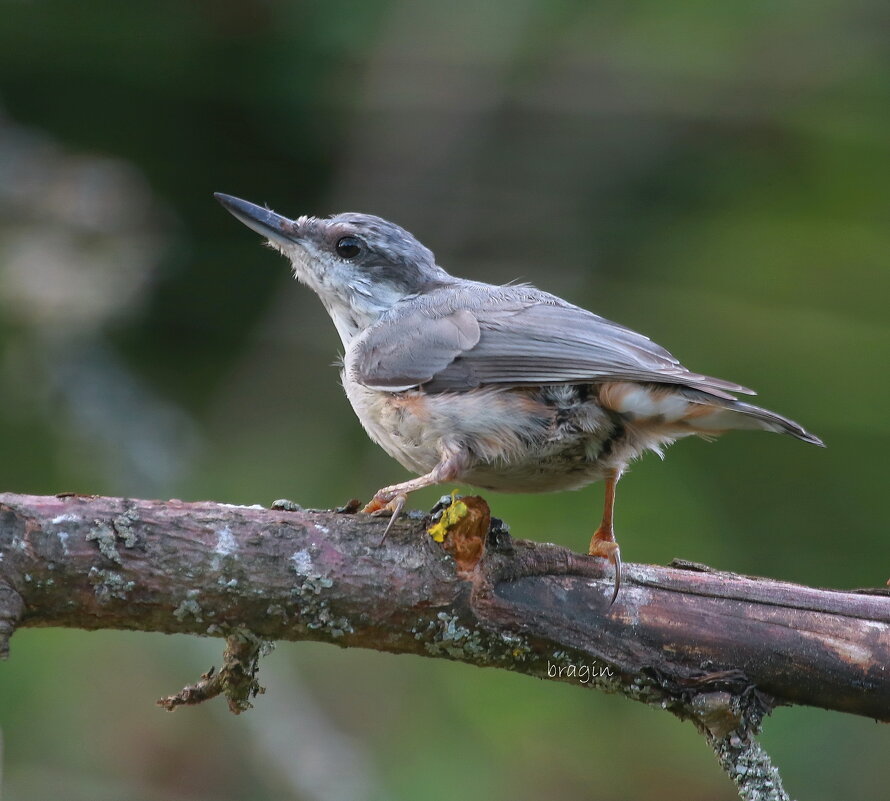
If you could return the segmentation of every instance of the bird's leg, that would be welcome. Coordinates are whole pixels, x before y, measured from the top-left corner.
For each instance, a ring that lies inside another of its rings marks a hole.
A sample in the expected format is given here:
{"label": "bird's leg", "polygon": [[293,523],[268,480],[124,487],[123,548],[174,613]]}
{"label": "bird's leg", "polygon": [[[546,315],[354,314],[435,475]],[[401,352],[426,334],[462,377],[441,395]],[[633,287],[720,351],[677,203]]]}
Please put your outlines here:
{"label": "bird's leg", "polygon": [[592,537],[588,551],[589,555],[602,557],[607,559],[613,564],[615,571],[614,589],[610,605],[616,600],[620,588],[622,567],[619,547],[614,535],[613,518],[616,486],[621,474],[617,470],[612,470],[605,479],[605,497],[603,515],[600,525]]}
{"label": "bird's leg", "polygon": [[363,513],[376,514],[391,513],[391,518],[384,532],[381,542],[385,539],[395,521],[401,513],[407,500],[408,493],[440,483],[457,479],[466,468],[469,461],[467,454],[463,451],[451,451],[442,453],[440,462],[427,474],[402,483],[385,487],[377,491],[372,499],[363,509]]}

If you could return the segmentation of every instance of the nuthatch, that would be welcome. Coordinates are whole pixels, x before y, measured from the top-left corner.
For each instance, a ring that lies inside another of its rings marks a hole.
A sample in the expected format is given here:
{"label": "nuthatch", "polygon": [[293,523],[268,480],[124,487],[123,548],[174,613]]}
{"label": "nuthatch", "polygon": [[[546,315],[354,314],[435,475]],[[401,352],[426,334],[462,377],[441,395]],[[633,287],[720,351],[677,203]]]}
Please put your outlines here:
{"label": "nuthatch", "polygon": [[628,464],[648,450],[657,452],[680,437],[695,435],[709,438],[731,429],[756,429],[784,433],[821,446],[821,440],[790,419],[735,398],[734,393],[755,394],[741,385],[688,371],[669,352],[644,336],[526,284],[499,286],[454,277],[436,264],[433,253],[402,228],[376,216],[348,212],[325,219],[303,216],[293,220],[227,194],[214,195],[240,221],[263,236],[292,262],[295,277],[319,295],[344,344],[342,384],[357,416],[370,437],[417,478],[380,489],[363,511],[392,514],[387,531],[404,506],[408,493],[435,484],[455,481],[504,492],[540,492],[574,489],[602,479],[607,487],[602,520],[590,543],[589,554],[609,559],[615,569],[613,603],[620,587],[621,559],[613,528],[614,488]]}

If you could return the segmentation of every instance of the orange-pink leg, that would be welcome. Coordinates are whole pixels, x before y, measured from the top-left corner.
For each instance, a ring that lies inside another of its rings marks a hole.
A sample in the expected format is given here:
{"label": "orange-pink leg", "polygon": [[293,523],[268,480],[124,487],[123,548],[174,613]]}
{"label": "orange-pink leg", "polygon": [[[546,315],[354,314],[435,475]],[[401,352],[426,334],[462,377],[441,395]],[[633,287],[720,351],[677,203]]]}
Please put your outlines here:
{"label": "orange-pink leg", "polygon": [[427,474],[402,483],[385,487],[377,491],[372,499],[363,509],[363,513],[382,515],[389,513],[391,517],[382,537],[381,542],[385,539],[394,523],[401,513],[407,500],[407,495],[411,492],[458,478],[466,467],[468,460],[463,452],[444,454],[438,465]]}
{"label": "orange-pink leg", "polygon": [[613,565],[615,570],[614,589],[610,606],[615,602],[620,588],[622,568],[619,546],[615,539],[613,522],[616,485],[621,475],[617,471],[613,471],[605,478],[605,497],[603,515],[600,525],[592,537],[588,551],[589,555],[607,558]]}

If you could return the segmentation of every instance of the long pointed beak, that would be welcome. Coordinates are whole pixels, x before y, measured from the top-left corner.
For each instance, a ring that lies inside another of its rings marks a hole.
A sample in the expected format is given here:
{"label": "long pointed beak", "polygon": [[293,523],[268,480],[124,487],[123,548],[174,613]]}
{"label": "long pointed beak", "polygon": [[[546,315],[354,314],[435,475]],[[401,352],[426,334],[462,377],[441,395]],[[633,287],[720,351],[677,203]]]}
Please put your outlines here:
{"label": "long pointed beak", "polygon": [[221,193],[214,193],[214,196],[222,206],[241,222],[264,237],[280,244],[292,244],[298,239],[295,222],[267,209],[241,199]]}

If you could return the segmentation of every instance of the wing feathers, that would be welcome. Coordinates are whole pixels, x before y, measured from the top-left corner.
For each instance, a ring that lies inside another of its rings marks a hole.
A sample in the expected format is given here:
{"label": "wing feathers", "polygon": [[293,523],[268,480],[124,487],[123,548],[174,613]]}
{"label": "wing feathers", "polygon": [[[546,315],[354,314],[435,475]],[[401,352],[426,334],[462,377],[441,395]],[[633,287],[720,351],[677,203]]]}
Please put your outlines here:
{"label": "wing feathers", "polygon": [[370,329],[361,349],[361,358],[356,362],[357,376],[362,383],[373,388],[396,391],[428,382],[462,353],[470,350],[479,342],[480,330],[477,318],[467,309],[459,309],[446,316],[433,318],[418,310],[394,323],[379,325]]}
{"label": "wing feathers", "polygon": [[684,385],[729,400],[732,392],[754,393],[741,385],[689,372],[668,351],[642,335],[544,293],[525,287],[494,287],[474,283],[471,290],[451,289],[401,303],[358,338],[352,360],[357,379],[370,387],[394,391],[422,385],[429,391],[460,391],[486,384],[523,385],[623,380]]}

